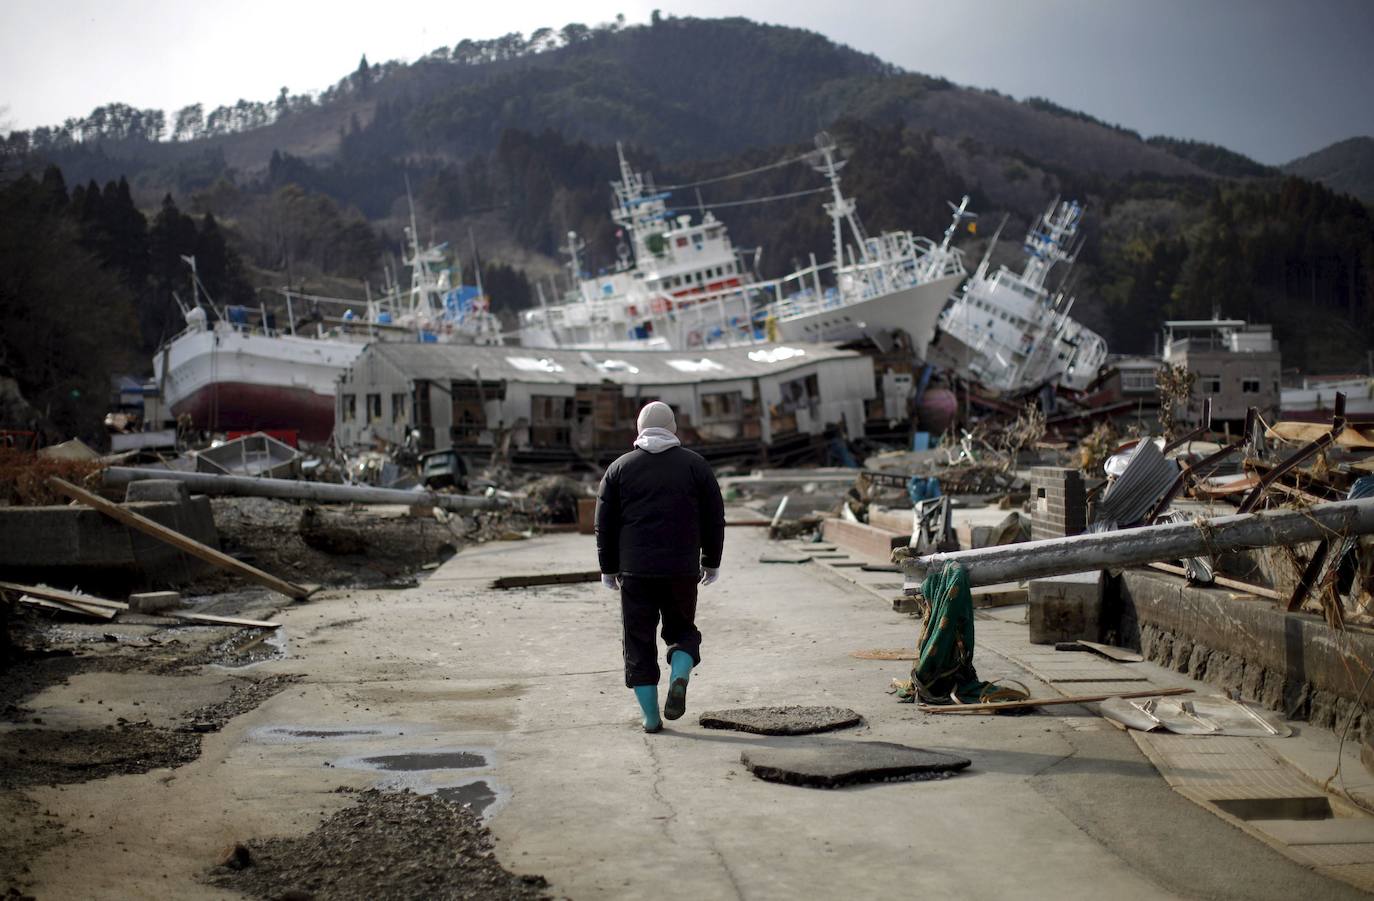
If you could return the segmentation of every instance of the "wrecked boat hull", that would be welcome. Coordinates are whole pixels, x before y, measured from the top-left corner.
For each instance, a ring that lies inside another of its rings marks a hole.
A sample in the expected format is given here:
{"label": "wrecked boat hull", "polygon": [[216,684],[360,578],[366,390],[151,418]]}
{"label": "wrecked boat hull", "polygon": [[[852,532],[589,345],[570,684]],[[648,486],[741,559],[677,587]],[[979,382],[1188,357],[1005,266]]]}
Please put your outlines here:
{"label": "wrecked boat hull", "polygon": [[934,338],[935,328],[948,297],[964,279],[963,274],[937,278],[931,281],[871,298],[793,317],[783,316],[777,319],[777,331],[781,340],[847,342],[877,337],[882,340],[892,331],[903,331],[911,338],[911,345],[922,359]]}
{"label": "wrecked boat hull", "polygon": [[215,430],[250,431],[284,429],[295,430],[302,439],[309,441],[326,441],[333,432],[334,420],[334,395],[321,395],[305,388],[219,381],[203,386],[170,406],[177,418],[188,415],[195,427]]}

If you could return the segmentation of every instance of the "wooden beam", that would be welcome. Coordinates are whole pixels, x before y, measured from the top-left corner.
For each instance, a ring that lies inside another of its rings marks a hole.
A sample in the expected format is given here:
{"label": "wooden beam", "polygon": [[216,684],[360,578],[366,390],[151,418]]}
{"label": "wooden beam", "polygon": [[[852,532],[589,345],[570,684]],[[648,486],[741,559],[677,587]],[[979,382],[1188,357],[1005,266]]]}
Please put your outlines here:
{"label": "wooden beam", "polygon": [[180,611],[170,611],[163,614],[159,614],[187,621],[210,624],[273,629],[280,628],[281,623],[240,618],[219,616]]}
{"label": "wooden beam", "polygon": [[490,584],[493,589],[507,589],[549,585],[571,584],[600,581],[601,575],[600,571],[584,571],[580,572],[524,575],[499,577]]}
{"label": "wooden beam", "polygon": [[195,557],[248,578],[294,599],[303,599],[309,596],[308,590],[278,578],[190,538],[141,515],[121,507],[58,477],[54,476],[49,478],[49,484],[60,493],[91,507],[125,525],[163,541]]}
{"label": "wooden beam", "polygon": [[[1230,588],[1257,596],[1277,600],[1287,601],[1287,597],[1274,590],[1221,576],[1214,576],[1213,584],[1224,587]],[[1186,577],[1186,570],[1182,567],[1167,563],[1157,562],[1148,564],[1149,568],[1176,575]]]}
{"label": "wooden beam", "polygon": [[0,589],[11,591],[49,600],[61,602],[108,608],[114,610],[126,610],[131,609],[127,603],[112,601],[92,596],[82,595],[50,588],[24,585],[10,582],[0,581]]}
{"label": "wooden beam", "polygon": [[986,712],[1001,710],[1098,702],[1113,698],[1133,698],[1167,696],[1192,693],[1193,688],[1172,688],[1145,691],[1084,696],[1032,699],[1002,702],[938,705],[921,704],[917,706],[923,712],[936,714]]}
{"label": "wooden beam", "polygon": [[1135,663],[1144,661],[1144,657],[1140,654],[1131,650],[1110,645],[1080,639],[1077,643],[1107,658],[1124,663]]}
{"label": "wooden beam", "polygon": [[42,608],[57,610],[62,612],[84,616],[104,621],[108,621],[114,618],[116,611],[107,608],[55,601],[24,595],[19,598],[19,603]]}

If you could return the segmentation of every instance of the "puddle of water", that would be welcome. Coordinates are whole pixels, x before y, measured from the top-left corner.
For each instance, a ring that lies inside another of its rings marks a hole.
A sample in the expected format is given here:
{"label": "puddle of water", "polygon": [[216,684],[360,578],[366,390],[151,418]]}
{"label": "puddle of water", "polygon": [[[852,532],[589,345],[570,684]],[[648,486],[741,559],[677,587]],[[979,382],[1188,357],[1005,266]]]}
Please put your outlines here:
{"label": "puddle of water", "polygon": [[443,751],[439,752],[404,753],[362,758],[359,762],[361,766],[382,770],[411,772],[442,769],[457,769],[483,767],[487,765],[486,757],[478,753],[466,751]]}
{"label": "puddle of water", "polygon": [[258,741],[274,743],[290,743],[304,740],[319,741],[354,739],[365,739],[378,736],[393,737],[423,732],[422,726],[303,724],[280,724],[255,728],[250,734],[252,738]]}
{"label": "puddle of water", "polygon": [[486,781],[480,780],[465,784],[440,788],[433,792],[435,796],[460,805],[480,816],[497,800],[497,794]]}
{"label": "puddle of water", "polygon": [[381,734],[378,730],[352,730],[302,729],[298,730],[284,729],[278,732],[285,736],[307,738],[325,738],[344,737]]}

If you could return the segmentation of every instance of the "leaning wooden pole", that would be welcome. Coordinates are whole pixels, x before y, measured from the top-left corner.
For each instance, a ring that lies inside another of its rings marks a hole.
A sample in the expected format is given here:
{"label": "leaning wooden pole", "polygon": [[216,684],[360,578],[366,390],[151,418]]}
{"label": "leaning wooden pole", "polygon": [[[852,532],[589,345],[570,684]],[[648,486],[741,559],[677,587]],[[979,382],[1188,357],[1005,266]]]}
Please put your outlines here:
{"label": "leaning wooden pole", "polygon": [[183,534],[89,492],[56,476],[49,478],[49,484],[62,494],[90,507],[123,524],[167,543],[190,555],[258,582],[293,599],[304,599],[311,593],[308,589],[283,580],[194,540]]}
{"label": "leaning wooden pole", "polygon": [[118,487],[137,480],[168,479],[185,483],[191,492],[200,494],[263,497],[342,503],[425,505],[455,511],[508,508],[512,502],[506,498],[446,494],[427,491],[417,491],[281,479],[222,475],[127,467],[109,467],[103,473],[103,484],[108,487]]}
{"label": "leaning wooden pole", "polygon": [[967,568],[971,587],[1086,571],[1112,569],[1239,550],[1374,533],[1374,498],[1320,504],[1301,511],[1279,510],[1133,528],[964,551],[935,554],[903,560],[905,592],[916,594],[927,573],[954,562]]}

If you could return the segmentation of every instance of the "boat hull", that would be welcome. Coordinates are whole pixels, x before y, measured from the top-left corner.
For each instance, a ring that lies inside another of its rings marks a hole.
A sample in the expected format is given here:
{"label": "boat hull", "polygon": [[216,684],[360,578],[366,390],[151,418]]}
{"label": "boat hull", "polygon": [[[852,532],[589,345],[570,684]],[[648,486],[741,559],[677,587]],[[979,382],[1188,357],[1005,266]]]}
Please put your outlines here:
{"label": "boat hull", "polygon": [[211,430],[293,429],[306,441],[326,441],[333,431],[335,383],[362,350],[362,342],[242,333],[218,326],[214,329],[186,332],[174,339],[154,359],[155,380],[159,384],[167,406],[177,417],[188,415],[194,427]]}
{"label": "boat hull", "polygon": [[199,388],[170,406],[177,418],[187,414],[195,427],[219,431],[295,430],[301,439],[312,442],[327,442],[333,430],[335,415],[334,397],[321,395],[304,388],[255,384],[244,382],[217,381]]}
{"label": "boat hull", "polygon": [[936,325],[948,298],[965,276],[961,274],[942,277],[908,288],[864,300],[779,319],[777,325],[779,339],[791,341],[853,341],[895,330],[904,331],[910,337],[915,354],[923,359],[933,338]]}

